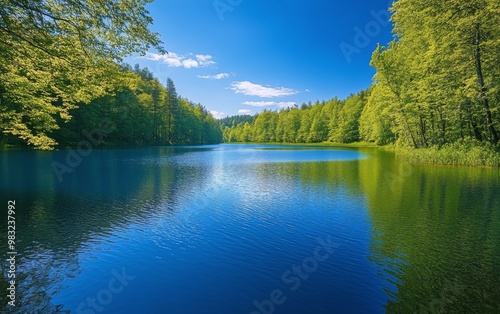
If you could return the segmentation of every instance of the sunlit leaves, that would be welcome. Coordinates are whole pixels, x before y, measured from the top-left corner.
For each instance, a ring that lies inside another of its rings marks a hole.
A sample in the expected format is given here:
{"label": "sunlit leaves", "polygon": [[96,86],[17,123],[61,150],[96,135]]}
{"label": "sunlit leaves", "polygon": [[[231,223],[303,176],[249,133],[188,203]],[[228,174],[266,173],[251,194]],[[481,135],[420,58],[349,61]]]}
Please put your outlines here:
{"label": "sunlit leaves", "polygon": [[[473,136],[479,140],[490,140],[495,142],[494,135],[496,129],[500,128],[498,111],[499,103],[499,90],[500,30],[498,20],[498,1],[485,0],[463,1],[456,0],[452,1],[399,0],[392,5],[395,39],[387,48],[379,47],[373,55],[372,64],[377,69],[375,90],[369,103],[372,111],[384,112],[373,108],[393,108],[387,117],[392,117],[397,125],[392,129],[403,143],[412,143],[417,147],[425,147],[452,142],[467,136]],[[480,81],[480,77],[484,78],[484,87]]]}
{"label": "sunlit leaves", "polygon": [[150,0],[91,0],[87,1],[73,0],[7,0],[0,3],[0,106],[1,131],[17,136],[36,148],[47,149],[52,148],[56,143],[48,134],[59,127],[56,120],[60,118],[66,121],[71,118],[69,111],[79,105],[84,104],[113,90],[118,68],[116,64],[123,57],[132,53],[144,53],[149,47],[154,47],[163,53],[158,36],[148,30],[151,19],[144,7]]}

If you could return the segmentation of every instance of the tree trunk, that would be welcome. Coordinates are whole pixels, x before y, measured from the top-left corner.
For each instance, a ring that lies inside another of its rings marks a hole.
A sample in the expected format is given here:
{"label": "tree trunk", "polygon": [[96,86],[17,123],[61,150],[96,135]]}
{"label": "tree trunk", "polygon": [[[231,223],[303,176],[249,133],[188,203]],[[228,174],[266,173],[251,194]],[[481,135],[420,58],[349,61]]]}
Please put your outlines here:
{"label": "tree trunk", "polygon": [[426,131],[425,122],[422,115],[419,115],[419,121],[420,129],[422,137],[424,147],[428,148],[428,142],[426,136]]}
{"label": "tree trunk", "polygon": [[477,74],[480,91],[481,99],[483,103],[486,114],[486,118],[487,126],[492,137],[493,144],[499,143],[499,137],[497,132],[493,125],[492,114],[489,106],[489,102],[486,93],[487,90],[484,82],[484,78],[482,69],[481,56],[480,39],[481,41],[480,34],[480,23],[476,24],[475,45],[475,52],[474,50],[476,72]]}
{"label": "tree trunk", "polygon": [[471,103],[468,99],[465,104],[466,104],[466,109],[468,114],[469,120],[469,125],[472,129],[473,132],[476,139],[480,141],[483,141],[481,131],[480,131],[473,115],[472,116]]}
{"label": "tree trunk", "polygon": [[410,136],[414,146],[414,148],[418,148],[419,147],[416,140],[414,136],[411,128],[408,122],[406,115],[403,110],[402,107],[402,105],[400,105],[400,110],[402,114],[404,121]]}
{"label": "tree trunk", "polygon": [[446,120],[443,115],[443,110],[441,109],[440,108],[439,112],[441,123],[441,136],[443,140],[443,143],[446,143]]}

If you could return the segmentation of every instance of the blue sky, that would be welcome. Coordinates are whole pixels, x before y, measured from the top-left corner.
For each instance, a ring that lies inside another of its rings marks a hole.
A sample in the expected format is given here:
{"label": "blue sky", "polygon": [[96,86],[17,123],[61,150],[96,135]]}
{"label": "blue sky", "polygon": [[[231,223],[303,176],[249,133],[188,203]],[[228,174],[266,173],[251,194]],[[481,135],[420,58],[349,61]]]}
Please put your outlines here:
{"label": "blue sky", "polygon": [[148,67],[164,85],[168,76],[172,78],[180,95],[203,105],[217,117],[240,114],[254,114],[265,109],[276,110],[280,108],[311,101],[331,99],[335,97],[344,98],[370,86],[375,71],[368,64],[377,43],[387,44],[392,38],[387,9],[393,1],[385,0],[318,1],[268,0],[156,0],[147,7],[155,22],[150,29],[160,34],[168,55],[160,55],[154,50],[149,51],[145,57],[132,56],[124,60],[129,63]]}

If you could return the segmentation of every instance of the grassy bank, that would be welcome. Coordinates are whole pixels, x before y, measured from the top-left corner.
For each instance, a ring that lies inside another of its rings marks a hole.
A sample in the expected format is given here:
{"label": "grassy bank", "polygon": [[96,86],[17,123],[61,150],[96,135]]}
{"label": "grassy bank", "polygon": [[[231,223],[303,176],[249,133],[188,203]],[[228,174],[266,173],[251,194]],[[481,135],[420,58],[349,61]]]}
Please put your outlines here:
{"label": "grassy bank", "polygon": [[352,147],[376,147],[383,150],[390,151],[394,151],[397,156],[411,163],[422,164],[447,165],[485,167],[500,167],[500,146],[495,146],[490,143],[483,143],[475,140],[468,139],[445,145],[440,147],[420,148],[421,149],[395,147],[394,145],[378,146],[376,144],[365,142],[357,142],[348,144],[336,143],[323,143],[321,144],[329,146]]}
{"label": "grassy bank", "polygon": [[446,144],[441,147],[435,147],[416,149],[406,149],[396,148],[396,155],[412,163],[426,164],[447,165],[470,166],[500,167],[500,154],[499,147],[486,143],[481,143],[471,140],[466,141],[461,141],[450,144]]}

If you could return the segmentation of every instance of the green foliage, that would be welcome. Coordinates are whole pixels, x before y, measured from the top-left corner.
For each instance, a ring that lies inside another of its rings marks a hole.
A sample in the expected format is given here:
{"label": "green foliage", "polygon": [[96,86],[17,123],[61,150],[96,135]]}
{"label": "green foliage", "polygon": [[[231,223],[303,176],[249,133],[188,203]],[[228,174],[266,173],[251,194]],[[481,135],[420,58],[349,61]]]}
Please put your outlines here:
{"label": "green foliage", "polygon": [[[226,122],[222,125],[224,142],[261,142],[296,143],[320,143],[328,140],[341,143],[351,143],[360,140],[359,129],[359,120],[369,93],[363,91],[357,95],[353,95],[344,101],[334,99],[328,102],[317,102],[313,104],[304,104],[299,108],[289,108],[276,112],[267,110],[255,116],[253,122],[228,126]],[[233,117],[228,117],[224,121],[232,121]]]}
{"label": "green foliage", "polygon": [[277,113],[266,110],[259,114],[256,118],[253,124],[253,134],[252,138],[254,142],[264,143],[267,142],[275,142],[275,131],[277,123]]}
{"label": "green foliage", "polygon": [[149,31],[148,27],[152,20],[144,6],[151,0],[96,0],[80,1],[58,0],[2,0],[0,6],[0,126],[4,133],[20,138],[28,144],[39,149],[52,149],[57,143],[49,134],[60,128],[60,121],[68,122],[71,118],[70,111],[75,108],[107,94],[114,88],[115,80],[119,73],[118,61],[123,57],[132,53],[144,53],[150,47],[154,47],[163,52],[158,35]]}
{"label": "green foliage", "polygon": [[174,121],[177,120],[182,111],[182,107],[180,106],[178,97],[175,86],[172,79],[168,77],[167,82],[167,95],[165,98],[165,107],[167,119],[167,126],[168,130],[167,135],[167,142],[171,143],[176,141],[175,138],[179,138],[180,134],[178,133],[182,126],[178,124],[179,128],[175,128],[177,132],[174,135]]}
{"label": "green foliage", "polygon": [[350,143],[355,142],[360,140],[359,131],[359,120],[362,112],[365,105],[364,99],[359,95],[355,95],[348,98],[342,106],[343,107],[339,110],[334,123],[335,127],[331,129],[331,133],[330,140],[334,142],[346,143]]}
{"label": "green foliage", "polygon": [[[360,141],[364,141],[362,146],[384,145],[397,144],[396,153],[401,157],[413,163],[443,164],[469,166],[500,166],[500,147],[494,145],[488,141],[481,141],[469,136],[460,137],[452,142],[436,141],[436,144],[429,145],[425,148],[412,148],[412,130],[416,141],[422,144],[422,138],[416,137],[421,133],[417,132],[419,120],[413,125],[404,123],[410,121],[409,116],[415,114],[414,109],[409,110],[410,106],[400,107],[397,102],[397,98],[391,91],[387,84],[377,83],[368,90],[351,96],[345,100],[334,99],[326,103],[317,102],[314,106],[304,105],[300,108],[285,109],[278,112],[266,111],[255,116],[255,123],[247,123],[224,128],[224,142],[268,142],[291,143],[319,143],[328,141],[341,145],[348,145],[353,142],[360,147]],[[434,143],[430,135],[427,139],[428,143]]]}
{"label": "green foliage", "polygon": [[1,143],[17,143],[16,138],[37,149],[51,149],[58,145],[74,145],[85,137],[85,133],[91,131],[106,144],[121,145],[166,144],[191,144],[220,143],[221,132],[215,120],[204,108],[178,97],[172,80],[168,79],[166,88],[146,69],[118,65],[122,58],[133,53],[144,54],[151,46],[164,53],[158,34],[150,32],[147,27],[153,22],[144,6],[152,0],[101,0],[75,1],[63,0],[21,1],[8,0],[0,2],[0,127],[4,133],[0,137]]}
{"label": "green foliage", "polygon": [[307,134],[306,143],[316,143],[323,142],[327,138],[328,132],[328,116],[324,110],[325,106],[326,105],[318,103],[312,107],[310,111],[310,117],[312,121],[308,131],[305,130],[310,123],[303,123],[306,127],[304,129],[304,133]]}
{"label": "green foliage", "polygon": [[378,105],[384,103],[385,94],[381,90],[379,85],[372,86],[372,92],[362,112],[359,122],[359,133],[360,137],[367,141],[381,145],[386,145],[393,142],[395,138],[395,136],[392,130],[392,126],[394,126],[394,122],[391,118],[389,109],[385,106]]}
{"label": "green foliage", "polygon": [[50,133],[50,136],[62,145],[75,145],[86,137],[88,133],[102,130],[105,124],[106,131],[98,136],[102,141],[101,145],[150,145],[213,144],[222,142],[222,133],[217,122],[203,106],[193,104],[189,100],[180,98],[176,95],[173,81],[169,79],[169,87],[163,87],[148,69],[141,69],[137,67],[133,70],[128,66],[124,66],[112,92],[93,100],[87,105],[83,105],[70,111],[73,119],[66,123],[60,122],[61,128]]}
{"label": "green foliage", "polygon": [[[452,143],[467,137],[473,137],[481,142],[498,143],[500,126],[500,78],[500,69],[498,61],[500,57],[500,3],[496,0],[449,1],[445,5],[439,1],[409,0],[399,0],[392,5],[395,39],[386,47],[378,47],[373,55],[371,64],[377,71],[372,95],[365,113],[371,115],[362,122],[361,132],[367,139],[385,144],[391,132],[397,137],[399,146],[423,148]],[[366,126],[370,124],[376,125],[375,130],[371,130]],[[373,114],[379,114],[379,120],[373,118]]]}
{"label": "green foliage", "polygon": [[412,163],[449,165],[472,166],[481,166],[500,167],[500,147],[499,147],[487,142],[480,142],[474,139],[466,138],[466,139],[451,143],[446,144],[441,147],[434,146],[426,149],[397,149],[397,155]]}
{"label": "green foliage", "polygon": [[228,117],[217,122],[203,107],[178,97],[172,80],[168,79],[166,89],[145,69],[118,66],[120,59],[131,53],[144,53],[150,46],[163,51],[157,34],[148,31],[151,20],[144,6],[151,0],[99,0],[80,1],[58,0],[4,0],[0,4],[0,127],[4,133],[0,138],[1,145],[6,146],[20,140],[38,149],[51,149],[58,144],[77,143],[82,137],[82,130],[100,130],[104,119],[111,121],[108,132],[98,135],[108,143],[149,144],[218,143],[223,136],[225,142],[258,142],[319,143],[327,141],[342,143],[364,141],[381,145],[395,144],[409,160],[456,164],[495,164],[498,153],[493,148],[499,143],[500,117],[500,2],[496,0],[450,0],[445,5],[438,1],[414,0],[399,0],[393,3],[394,40],[385,47],[379,46],[373,53],[371,64],[377,71],[371,88],[345,99],[304,104],[276,112],[267,110],[258,115]]}
{"label": "green foliage", "polygon": [[284,127],[283,142],[294,143],[296,142],[297,137],[301,124],[301,113],[302,111],[294,108],[294,109],[289,110],[286,115],[286,118],[284,122]]}
{"label": "green foliage", "polygon": [[219,119],[219,125],[220,123],[222,130],[226,127],[230,127],[234,126],[248,122],[249,123],[253,123],[254,119],[254,116],[248,115],[238,115],[234,116],[228,117],[221,119]]}

